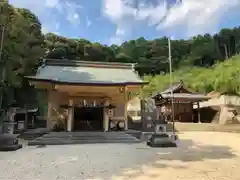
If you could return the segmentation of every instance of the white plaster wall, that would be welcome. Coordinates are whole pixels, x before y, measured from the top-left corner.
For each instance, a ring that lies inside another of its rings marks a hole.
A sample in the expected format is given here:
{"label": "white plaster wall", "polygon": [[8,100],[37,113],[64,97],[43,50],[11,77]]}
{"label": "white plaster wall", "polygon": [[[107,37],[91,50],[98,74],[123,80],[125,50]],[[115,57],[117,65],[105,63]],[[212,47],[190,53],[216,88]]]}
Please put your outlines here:
{"label": "white plaster wall", "polygon": [[231,120],[233,117],[231,113],[229,112],[229,108],[226,106],[222,106],[220,110],[221,110],[219,118],[219,124],[227,124],[230,120],[231,122]]}
{"label": "white plaster wall", "polygon": [[[220,97],[216,97],[209,100],[208,101],[200,102],[200,108],[207,107],[220,107],[219,124],[228,124],[233,122],[233,118],[235,118],[240,124],[240,97],[236,96],[232,96],[222,95]],[[234,115],[233,110],[236,110],[238,114],[237,116]],[[195,105],[194,108],[196,108]]]}

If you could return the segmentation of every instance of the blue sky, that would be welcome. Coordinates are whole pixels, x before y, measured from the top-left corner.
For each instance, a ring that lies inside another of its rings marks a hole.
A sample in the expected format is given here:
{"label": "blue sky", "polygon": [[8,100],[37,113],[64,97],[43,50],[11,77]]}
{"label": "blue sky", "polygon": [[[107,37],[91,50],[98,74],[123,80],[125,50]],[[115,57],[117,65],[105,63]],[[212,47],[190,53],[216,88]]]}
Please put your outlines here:
{"label": "blue sky", "polygon": [[84,38],[89,40],[106,44],[119,44],[127,40],[134,39],[140,37],[144,37],[148,39],[152,39],[164,36],[169,36],[175,39],[192,37],[197,34],[212,33],[218,32],[222,27],[232,27],[240,25],[240,0],[9,0],[10,3],[16,7],[27,8],[38,16],[42,24],[43,33],[52,32],[63,36],[77,38]]}

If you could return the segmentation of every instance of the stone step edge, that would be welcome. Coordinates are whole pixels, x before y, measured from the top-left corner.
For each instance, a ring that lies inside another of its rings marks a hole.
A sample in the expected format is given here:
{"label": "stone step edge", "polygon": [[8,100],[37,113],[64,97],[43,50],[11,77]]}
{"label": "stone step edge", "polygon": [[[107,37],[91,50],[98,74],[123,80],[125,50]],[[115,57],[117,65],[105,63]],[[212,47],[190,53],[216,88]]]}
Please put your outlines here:
{"label": "stone step edge", "polygon": [[106,141],[84,141],[80,140],[82,141],[57,141],[59,142],[55,141],[32,141],[28,142],[28,146],[32,146],[45,145],[65,145],[82,144],[115,144],[113,143],[118,144],[132,144],[139,143],[143,142],[139,140],[129,141],[130,140],[124,141],[108,141],[110,140]]}
{"label": "stone step edge", "polygon": [[114,138],[84,138],[76,137],[60,138],[53,138],[39,137],[40,138],[36,138],[36,140],[136,140],[138,139],[134,137],[130,137]]}

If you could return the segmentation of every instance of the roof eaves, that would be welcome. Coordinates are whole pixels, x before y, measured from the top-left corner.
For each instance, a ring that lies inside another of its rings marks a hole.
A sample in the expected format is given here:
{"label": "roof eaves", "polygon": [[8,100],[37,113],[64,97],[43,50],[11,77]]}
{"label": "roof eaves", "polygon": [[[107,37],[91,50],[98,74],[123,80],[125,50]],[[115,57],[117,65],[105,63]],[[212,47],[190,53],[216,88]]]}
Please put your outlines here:
{"label": "roof eaves", "polygon": [[111,85],[114,86],[119,86],[136,85],[145,85],[149,83],[149,82],[144,81],[134,82],[130,82],[112,83],[108,82],[110,83],[93,83],[89,82],[91,83],[79,82],[68,82],[62,81],[51,79],[47,79],[39,78],[35,76],[25,76],[26,79],[31,81],[46,82],[54,84],[59,84],[76,85],[83,85],[81,86],[87,85],[87,86],[91,85],[95,86],[96,85],[111,86]]}
{"label": "roof eaves", "polygon": [[171,93],[169,92],[174,91],[182,87],[183,86],[183,82],[181,80],[180,82],[174,83],[174,84],[163,91],[160,93]]}
{"label": "roof eaves", "polygon": [[45,59],[44,62],[45,65],[54,66],[70,66],[77,67],[79,66],[84,67],[88,67],[105,68],[115,68],[130,69],[134,70],[136,63],[130,63],[112,62],[106,62],[88,61],[75,60],[61,59]]}

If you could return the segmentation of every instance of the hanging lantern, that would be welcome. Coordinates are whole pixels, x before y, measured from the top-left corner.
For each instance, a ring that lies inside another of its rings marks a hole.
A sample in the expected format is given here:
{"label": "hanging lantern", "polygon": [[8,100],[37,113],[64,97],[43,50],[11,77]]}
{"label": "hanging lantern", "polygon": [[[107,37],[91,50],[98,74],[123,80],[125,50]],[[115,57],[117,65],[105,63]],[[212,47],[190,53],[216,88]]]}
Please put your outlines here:
{"label": "hanging lantern", "polygon": [[96,107],[96,100],[93,100],[93,107]]}
{"label": "hanging lantern", "polygon": [[83,106],[87,106],[87,104],[86,100],[83,100]]}
{"label": "hanging lantern", "polygon": [[111,104],[109,104],[109,105],[104,108],[113,109],[115,109],[117,107]]}
{"label": "hanging lantern", "polygon": [[109,119],[110,117],[111,119],[114,115],[114,110],[113,109],[109,109],[108,112]]}
{"label": "hanging lantern", "polygon": [[124,87],[120,87],[119,90],[120,93],[123,93],[124,91]]}
{"label": "hanging lantern", "polygon": [[122,121],[121,120],[118,124],[118,125],[120,129],[124,129],[125,125],[126,124]]}

